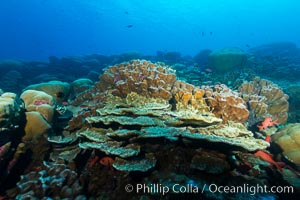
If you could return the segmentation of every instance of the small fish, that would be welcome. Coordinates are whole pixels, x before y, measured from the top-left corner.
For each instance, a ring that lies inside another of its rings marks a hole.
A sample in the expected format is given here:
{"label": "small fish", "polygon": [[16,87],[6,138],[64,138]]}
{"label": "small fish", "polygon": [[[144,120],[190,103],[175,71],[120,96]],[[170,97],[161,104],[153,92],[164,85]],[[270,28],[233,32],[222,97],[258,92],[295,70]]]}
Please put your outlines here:
{"label": "small fish", "polygon": [[254,155],[269,163],[270,163],[270,167],[272,167],[273,164],[279,171],[282,171],[282,168],[285,164],[281,162],[278,162],[274,161],[272,155],[261,150],[259,150],[255,153],[254,154]]}
{"label": "small fish", "polygon": [[210,33],[210,36],[214,35],[213,34],[212,30]]}
{"label": "small fish", "polygon": [[268,135],[265,137],[265,141],[269,143],[271,142],[271,137],[272,136]]}
{"label": "small fish", "polygon": [[123,12],[127,15],[130,13],[127,11]]}
{"label": "small fish", "polygon": [[134,26],[130,24],[124,27],[128,28],[132,28]]}
{"label": "small fish", "polygon": [[203,32],[201,32],[202,37],[204,37],[205,33]]}
{"label": "small fish", "polygon": [[269,127],[277,125],[279,125],[278,120],[273,121],[272,117],[266,117],[261,123],[261,125],[257,125],[257,126],[259,129],[259,131],[261,131],[265,130]]}
{"label": "small fish", "polygon": [[110,157],[106,156],[106,157],[101,158],[100,163],[101,164],[107,167],[111,167],[114,162],[114,161],[115,160]]}

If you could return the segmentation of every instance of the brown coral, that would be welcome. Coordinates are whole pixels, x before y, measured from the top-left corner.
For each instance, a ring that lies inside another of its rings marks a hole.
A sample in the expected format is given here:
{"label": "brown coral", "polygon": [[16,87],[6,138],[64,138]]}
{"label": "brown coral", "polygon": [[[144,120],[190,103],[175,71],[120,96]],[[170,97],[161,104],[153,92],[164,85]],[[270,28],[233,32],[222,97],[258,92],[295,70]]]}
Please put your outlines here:
{"label": "brown coral", "polygon": [[256,119],[261,120],[270,115],[281,124],[286,122],[288,118],[288,112],[289,108],[288,97],[279,86],[267,80],[261,79],[257,77],[250,82],[246,82],[242,84],[239,88],[241,94],[243,99],[248,102],[248,106],[250,111]]}
{"label": "brown coral", "polygon": [[247,109],[246,104],[243,99],[239,97],[238,93],[233,91],[223,84],[219,85],[215,85],[214,87],[204,87],[205,93],[204,97],[205,97],[207,103],[211,110],[215,115],[215,116],[223,119],[223,122],[226,122],[230,120],[238,122],[244,122],[248,119],[249,115],[249,111]]}

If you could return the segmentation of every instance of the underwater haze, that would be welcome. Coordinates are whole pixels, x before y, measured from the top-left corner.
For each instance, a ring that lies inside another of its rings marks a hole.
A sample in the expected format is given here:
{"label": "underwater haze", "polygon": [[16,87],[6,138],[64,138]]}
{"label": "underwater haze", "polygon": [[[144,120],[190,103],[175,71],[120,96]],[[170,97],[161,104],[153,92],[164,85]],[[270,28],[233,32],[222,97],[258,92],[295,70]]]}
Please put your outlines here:
{"label": "underwater haze", "polygon": [[71,55],[82,55],[96,53],[107,55],[129,52],[139,52],[143,54],[152,55],[158,51],[175,51],[180,52],[184,55],[194,55],[202,49],[216,49],[226,47],[237,47],[245,49],[267,43],[286,41],[293,42],[299,46],[300,42],[299,15],[300,3],[296,0],[183,0],[74,0],[11,0],[1,1],[0,8],[0,59],[47,60],[49,56],[54,55],[59,57]]}

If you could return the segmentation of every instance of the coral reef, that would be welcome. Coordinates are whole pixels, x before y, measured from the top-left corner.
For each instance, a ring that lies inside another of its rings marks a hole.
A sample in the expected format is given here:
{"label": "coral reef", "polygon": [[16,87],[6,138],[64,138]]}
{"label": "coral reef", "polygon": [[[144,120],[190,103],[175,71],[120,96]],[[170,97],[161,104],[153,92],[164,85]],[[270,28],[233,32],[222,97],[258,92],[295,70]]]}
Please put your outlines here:
{"label": "coral reef", "polygon": [[81,93],[91,88],[93,84],[93,81],[89,79],[83,78],[79,79],[78,79],[74,81],[70,84],[71,86],[71,94],[75,96],[77,96]]}
{"label": "coral reef", "polygon": [[83,187],[77,177],[77,173],[73,171],[63,164],[52,163],[48,163],[44,162],[40,170],[29,172],[28,174],[22,175],[20,180],[17,184],[17,191],[13,191],[9,194],[10,198],[23,199],[44,199],[48,198],[55,199],[87,199],[82,193]]}
{"label": "coral reef", "polygon": [[300,168],[300,159],[299,155],[300,151],[300,124],[298,123],[293,123],[295,124],[290,124],[285,127],[281,129],[272,136],[272,138],[276,144],[278,144],[281,148],[283,152],[282,153],[285,158],[286,159],[297,166],[299,170]]}
{"label": "coral reef", "polygon": [[26,90],[21,94],[20,98],[24,101],[26,111],[30,112],[31,111],[36,111],[40,113],[47,121],[47,122],[51,123],[53,119],[54,113],[54,108],[56,103],[54,98],[46,93],[42,91],[32,90]]}
{"label": "coral reef", "polygon": [[229,71],[234,69],[238,67],[241,67],[246,65],[247,58],[247,54],[245,52],[238,48],[226,48],[216,51],[215,51],[209,54],[209,66],[215,71],[219,73]]}
{"label": "coral reef", "polygon": [[65,82],[57,81],[49,81],[51,82],[42,83],[31,85],[25,88],[24,90],[35,90],[42,91],[54,97],[55,101],[56,102],[60,104],[61,103],[64,101],[66,101],[70,93],[70,84]]}
{"label": "coral reef", "polygon": [[239,88],[239,92],[241,93],[242,98],[246,101],[249,108],[250,114],[254,118],[259,121],[262,121],[265,117],[272,116],[274,120],[278,120],[279,123],[282,124],[286,122],[288,118],[288,114],[289,106],[288,97],[279,86],[267,80],[261,79],[257,77],[252,81],[243,83]]}
{"label": "coral reef", "polygon": [[27,122],[25,128],[25,136],[23,137],[23,141],[26,142],[31,142],[38,143],[38,138],[43,137],[47,137],[51,129],[51,127],[47,122],[40,114],[40,113],[33,111],[29,112],[26,112],[26,120]]}
{"label": "coral reef", "polygon": [[0,125],[1,129],[0,133],[3,130],[7,130],[19,124],[20,119],[20,115],[19,113],[21,108],[20,107],[17,103],[16,100],[16,94],[12,93],[2,93],[0,97]]}
{"label": "coral reef", "polygon": [[190,84],[180,81],[176,81],[173,87],[172,92],[176,105],[176,109],[179,110],[188,110],[186,109],[192,110],[196,110],[200,113],[208,113],[209,109],[209,108],[206,103],[204,97],[205,91]]}
{"label": "coral reef", "polygon": [[299,123],[300,121],[300,84],[292,84],[288,86],[287,91],[287,92],[289,96],[289,122],[296,123],[296,122]]}
{"label": "coral reef", "polygon": [[112,94],[122,97],[126,97],[130,92],[135,92],[143,96],[149,97],[162,98],[167,100],[172,97],[171,88],[176,80],[175,71],[168,67],[160,63],[155,64],[144,60],[132,60],[132,61],[109,67],[105,70],[104,74],[100,78],[100,82],[96,83],[96,88],[99,88],[99,91],[112,90]]}
{"label": "coral reef", "polygon": [[211,111],[215,114],[216,117],[221,118],[222,118],[224,122],[226,122],[230,120],[238,122],[244,122],[248,119],[249,115],[249,111],[247,109],[245,101],[241,98],[240,98],[238,93],[233,91],[223,84],[219,85],[215,85],[214,87],[205,87],[203,88],[205,92],[204,96],[208,106],[209,106]]}
{"label": "coral reef", "polygon": [[[223,84],[202,85],[200,80],[200,87],[178,80],[172,67],[159,63],[154,63],[144,60],[133,60],[106,68],[98,83],[93,84],[89,79],[77,79],[70,85],[57,82],[44,83],[33,86],[34,90],[28,88],[20,95],[25,104],[20,104],[15,94],[5,93],[0,97],[1,117],[0,154],[0,196],[8,188],[12,188],[18,180],[17,187],[6,192],[9,198],[23,199],[27,198],[38,199],[48,198],[59,199],[121,199],[160,198],[160,194],[155,192],[137,194],[137,192],[123,192],[128,183],[134,186],[139,183],[150,184],[160,184],[171,187],[175,184],[183,187],[187,185],[193,188],[202,188],[203,184],[210,184],[235,186],[246,183],[250,185],[277,185],[281,180],[291,185],[299,184],[296,179],[297,175],[294,165],[299,166],[297,154],[298,148],[297,144],[299,124],[282,128],[273,137],[274,142],[266,141],[251,128],[247,127],[246,121],[254,120],[259,121],[272,114],[273,119],[283,120],[282,116],[288,112],[287,97],[278,86],[268,81],[257,79],[240,87],[240,94]],[[229,194],[214,194],[206,189],[205,194],[198,193],[191,198],[225,199],[237,198],[246,199],[250,196],[240,193],[235,196]],[[63,59],[51,58],[52,64],[58,68],[65,63],[79,67],[82,63],[86,63],[82,57],[72,57]],[[279,166],[280,155],[272,158],[273,148],[276,144],[282,148],[283,161],[287,160],[291,166]],[[63,102],[69,113],[60,115],[55,111]],[[165,199],[181,199],[181,195],[171,191]],[[6,180],[22,174],[21,179],[13,178],[11,186],[3,187]],[[88,63],[91,66],[96,66],[100,63],[92,56]],[[276,198],[275,196],[262,193],[256,197]],[[178,68],[182,69],[189,64],[177,65]],[[240,60],[233,56],[228,62],[232,64],[234,59]],[[235,74],[227,80],[234,79],[239,74]]]}

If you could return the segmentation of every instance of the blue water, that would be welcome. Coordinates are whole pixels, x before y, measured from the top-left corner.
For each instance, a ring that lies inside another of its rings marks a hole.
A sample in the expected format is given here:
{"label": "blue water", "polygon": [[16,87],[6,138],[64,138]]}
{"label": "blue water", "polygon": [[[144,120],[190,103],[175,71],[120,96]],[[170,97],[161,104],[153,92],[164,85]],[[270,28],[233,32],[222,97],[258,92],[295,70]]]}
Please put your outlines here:
{"label": "blue water", "polygon": [[183,54],[194,55],[204,48],[215,49],[235,46],[244,49],[267,43],[285,41],[290,41],[300,46],[300,37],[299,18],[300,2],[296,0],[6,0],[2,0],[0,4],[0,59],[46,60],[49,56],[54,55],[59,57],[70,55],[81,55],[95,53],[108,55],[134,51],[152,55],[158,50],[163,51],[177,51]]}

